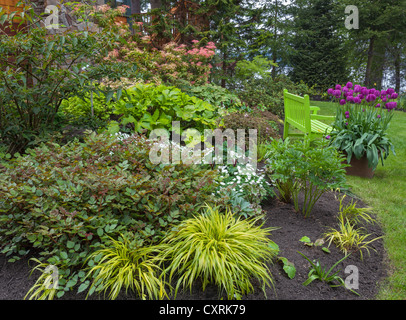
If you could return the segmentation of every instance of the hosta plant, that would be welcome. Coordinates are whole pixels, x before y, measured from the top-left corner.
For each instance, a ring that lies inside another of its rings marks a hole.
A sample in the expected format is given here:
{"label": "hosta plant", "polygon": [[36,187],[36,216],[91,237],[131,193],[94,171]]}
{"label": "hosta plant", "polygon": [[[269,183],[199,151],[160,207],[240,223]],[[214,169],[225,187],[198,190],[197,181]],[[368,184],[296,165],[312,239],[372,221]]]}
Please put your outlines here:
{"label": "hosta plant", "polygon": [[270,228],[264,228],[257,224],[258,219],[243,219],[235,217],[231,211],[221,212],[216,207],[207,207],[205,213],[183,221],[179,226],[177,231],[173,231],[163,243],[162,258],[169,261],[166,271],[169,275],[169,280],[176,280],[175,291],[175,297],[179,288],[191,288],[200,279],[203,291],[209,283],[216,285],[220,291],[224,291],[229,299],[238,298],[253,291],[252,279],[256,278],[261,283],[264,294],[267,286],[271,287],[274,283],[267,265],[275,257],[276,253],[269,237]]}
{"label": "hosta plant", "polygon": [[121,98],[113,105],[113,112],[121,116],[120,123],[125,125],[131,123],[133,124],[135,132],[140,132],[144,130],[150,131],[157,128],[161,128],[171,130],[173,121],[180,121],[181,129],[193,128],[202,132],[206,128],[211,129],[215,128],[218,115],[216,109],[209,103],[195,97],[191,97],[174,87],[169,87],[162,85],[144,84],[140,83],[132,87],[123,91]]}

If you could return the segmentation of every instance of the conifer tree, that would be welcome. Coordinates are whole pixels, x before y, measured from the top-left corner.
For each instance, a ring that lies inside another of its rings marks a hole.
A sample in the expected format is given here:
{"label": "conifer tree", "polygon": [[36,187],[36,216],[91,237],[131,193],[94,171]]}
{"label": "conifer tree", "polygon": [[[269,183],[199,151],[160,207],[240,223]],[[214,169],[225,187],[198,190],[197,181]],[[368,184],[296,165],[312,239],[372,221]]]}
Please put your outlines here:
{"label": "conifer tree", "polygon": [[297,82],[302,81],[311,86],[315,86],[324,89],[333,85],[339,82],[347,81],[346,58],[343,44],[343,40],[338,31],[339,18],[337,14],[334,0],[296,0],[294,10],[294,36],[292,40],[292,47],[294,51],[290,59],[290,64],[292,68],[291,76],[293,81]]}

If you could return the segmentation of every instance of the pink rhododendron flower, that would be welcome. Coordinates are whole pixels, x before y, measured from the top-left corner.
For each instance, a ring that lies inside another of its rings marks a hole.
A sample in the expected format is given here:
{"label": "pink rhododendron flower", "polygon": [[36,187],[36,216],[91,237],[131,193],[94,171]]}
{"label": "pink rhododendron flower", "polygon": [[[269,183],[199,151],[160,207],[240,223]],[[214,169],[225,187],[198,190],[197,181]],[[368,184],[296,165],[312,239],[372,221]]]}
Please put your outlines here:
{"label": "pink rhododendron flower", "polygon": [[118,10],[121,15],[122,13],[122,15],[126,13],[126,10],[130,7],[126,5],[121,5],[123,6],[118,6],[117,9]]}
{"label": "pink rhododendron flower", "polygon": [[102,4],[104,5],[100,5],[97,9],[97,11],[105,13],[106,12],[110,9],[110,6],[106,4]]}

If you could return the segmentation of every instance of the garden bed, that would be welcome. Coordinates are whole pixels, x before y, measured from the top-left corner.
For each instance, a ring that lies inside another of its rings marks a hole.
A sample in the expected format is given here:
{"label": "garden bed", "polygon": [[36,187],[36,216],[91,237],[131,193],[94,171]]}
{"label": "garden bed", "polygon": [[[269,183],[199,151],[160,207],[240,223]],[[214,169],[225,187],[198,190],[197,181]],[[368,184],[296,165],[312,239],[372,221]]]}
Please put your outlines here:
{"label": "garden bed", "polygon": [[[299,241],[302,237],[307,236],[313,241],[319,238],[331,226],[335,226],[337,221],[336,216],[339,208],[338,193],[329,192],[324,194],[316,204],[309,218],[304,218],[300,213],[296,213],[292,204],[281,203],[274,197],[263,205],[266,215],[265,227],[279,227],[271,233],[271,238],[279,247],[280,251],[278,256],[286,258],[295,264],[296,274],[292,280],[288,278],[280,263],[276,262],[270,268],[274,278],[275,290],[267,289],[267,299],[274,300],[364,300],[373,299],[378,292],[380,280],[386,276],[386,258],[382,238],[371,243],[370,255],[365,251],[363,260],[360,259],[359,253],[354,253],[337,266],[337,270],[342,270],[339,274],[343,280],[351,273],[344,274],[344,270],[349,264],[357,267],[359,271],[359,283],[358,296],[343,287],[337,287],[333,288],[317,280],[306,286],[301,285],[307,278],[310,265],[298,252],[298,250],[311,259],[320,260],[321,264],[328,269],[343,257],[343,253],[337,250],[334,245],[330,245],[330,253],[324,253],[320,247],[310,247]],[[0,255],[0,300],[21,300],[36,281],[36,273],[29,277],[31,269],[34,265],[29,266],[27,257],[16,262],[9,263],[4,255]],[[208,287],[203,293],[199,288],[197,283],[192,292],[178,293],[177,300],[203,300],[220,299],[215,287]],[[376,223],[366,225],[367,233],[372,234],[371,239],[383,235],[380,226]],[[254,284],[256,289],[254,293],[243,297],[243,300],[261,300],[266,299],[259,286]],[[66,294],[62,298],[68,300],[85,299],[85,293],[77,294],[75,290]],[[138,299],[135,295],[130,293],[127,295],[121,294],[118,299]],[[91,296],[90,299],[102,299],[103,297]],[[351,199],[347,196],[345,203]],[[358,202],[359,207],[364,205]]]}

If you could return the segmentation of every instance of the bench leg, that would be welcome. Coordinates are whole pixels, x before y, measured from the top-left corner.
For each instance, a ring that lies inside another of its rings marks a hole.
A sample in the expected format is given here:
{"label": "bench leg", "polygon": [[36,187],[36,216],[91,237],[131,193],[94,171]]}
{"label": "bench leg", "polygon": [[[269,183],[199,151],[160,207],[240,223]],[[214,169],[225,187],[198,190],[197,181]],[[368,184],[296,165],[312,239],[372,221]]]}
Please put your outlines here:
{"label": "bench leg", "polygon": [[289,132],[289,124],[285,119],[284,124],[283,137],[284,141],[288,136]]}

